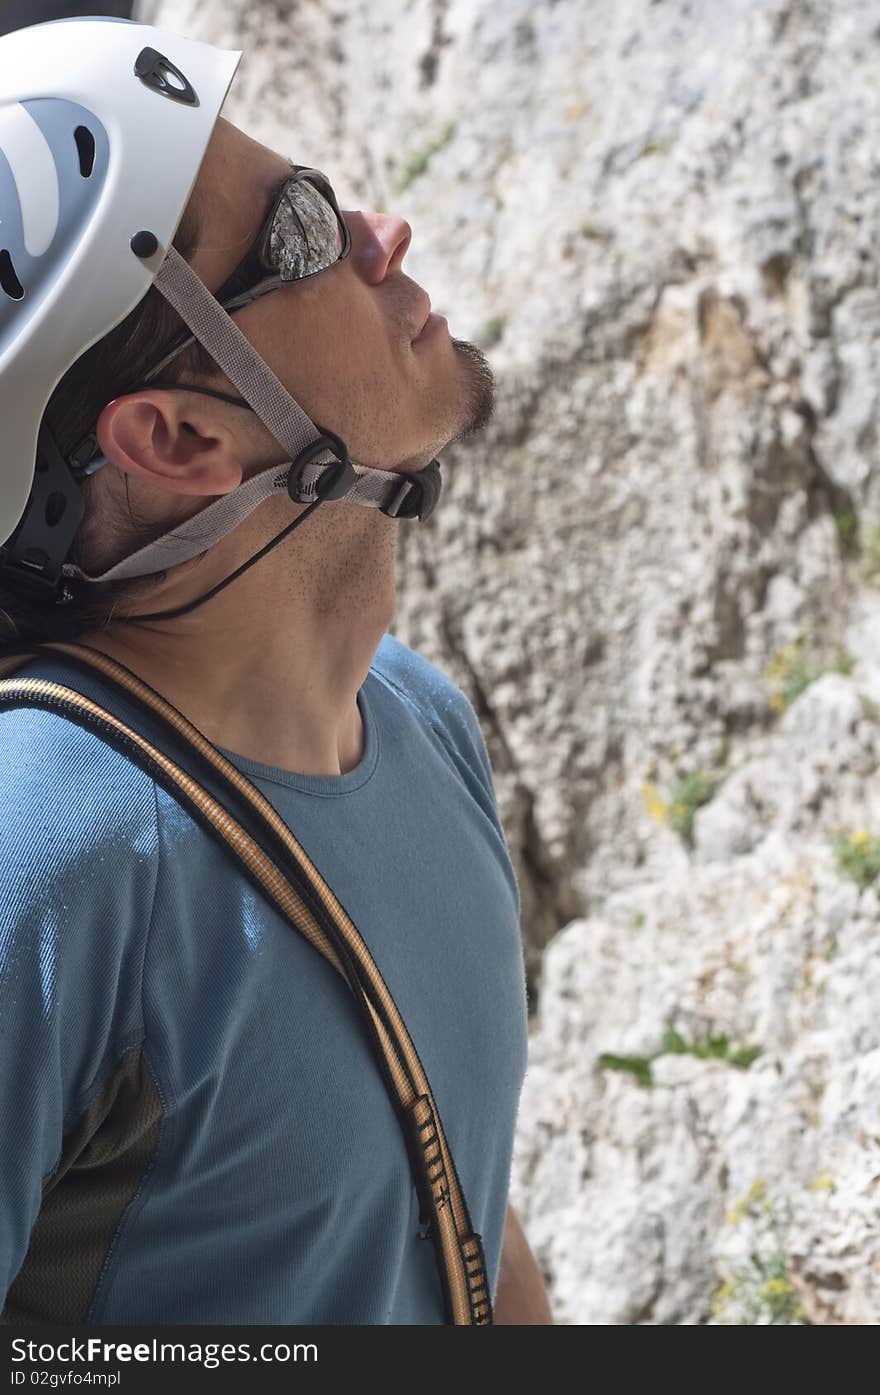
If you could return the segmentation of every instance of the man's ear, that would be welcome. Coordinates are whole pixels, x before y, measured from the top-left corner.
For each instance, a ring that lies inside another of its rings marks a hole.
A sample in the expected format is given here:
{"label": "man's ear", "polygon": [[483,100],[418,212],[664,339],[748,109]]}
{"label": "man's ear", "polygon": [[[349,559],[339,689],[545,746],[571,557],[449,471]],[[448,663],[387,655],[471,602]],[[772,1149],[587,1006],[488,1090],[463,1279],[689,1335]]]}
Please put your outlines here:
{"label": "man's ear", "polygon": [[156,392],[131,394],[115,399],[104,407],[98,420],[96,434],[101,450],[110,462],[121,470],[143,479],[157,489],[188,495],[222,495],[230,492],[242,482],[243,472],[232,437],[220,427],[208,408],[178,400],[178,395]]}

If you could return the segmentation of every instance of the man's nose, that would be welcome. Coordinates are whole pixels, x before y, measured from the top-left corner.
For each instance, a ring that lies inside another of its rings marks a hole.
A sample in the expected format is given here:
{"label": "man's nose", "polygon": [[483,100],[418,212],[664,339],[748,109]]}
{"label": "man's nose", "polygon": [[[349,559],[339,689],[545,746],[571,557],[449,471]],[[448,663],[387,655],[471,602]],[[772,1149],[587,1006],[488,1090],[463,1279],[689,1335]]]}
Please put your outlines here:
{"label": "man's nose", "polygon": [[406,220],[396,215],[372,212],[342,210],[349,227],[352,242],[351,255],[355,261],[359,272],[369,283],[378,283],[400,266],[412,239],[412,227]]}

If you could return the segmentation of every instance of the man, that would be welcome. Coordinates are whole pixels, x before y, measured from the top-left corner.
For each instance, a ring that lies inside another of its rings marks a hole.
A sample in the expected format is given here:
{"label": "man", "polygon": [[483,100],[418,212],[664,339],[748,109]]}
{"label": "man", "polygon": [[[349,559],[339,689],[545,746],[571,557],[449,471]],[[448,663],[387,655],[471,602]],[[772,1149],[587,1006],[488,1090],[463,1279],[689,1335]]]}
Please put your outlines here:
{"label": "man", "polygon": [[[10,799],[0,818],[0,1018],[7,1024],[0,1074],[3,1127],[0,1271],[6,1321],[442,1323],[437,1269],[421,1238],[405,1148],[346,990],[312,948],[280,923],[166,792],[102,741],[50,714],[26,710],[0,716],[0,762]],[[266,793],[348,909],[393,991],[433,1086],[493,1281],[496,1323],[551,1323],[546,1289],[506,1193],[527,1036],[516,886],[494,800],[489,762],[470,703],[440,671],[394,639],[396,518],[341,498],[325,501],[297,534],[208,600],[203,600],[303,509],[276,495],[194,560],[164,570],[144,601],[125,605],[77,638],[126,665],[173,704]],[[428,298],[401,270],[412,229],[398,216],[343,210],[351,249],[339,263],[244,306],[234,322],[295,400],[344,439],[353,458],[369,469],[415,475],[446,444],[484,426],[492,412],[493,377],[481,355],[435,318],[425,331]],[[133,550],[120,518],[135,516],[155,538],[289,457],[258,416],[216,396],[147,386],[106,403],[94,430],[107,464],[89,483],[90,566],[107,569]],[[259,231],[291,164],[220,117],[214,126],[186,212],[201,232],[190,266],[212,294],[222,287]],[[65,681],[102,701],[101,683],[43,655],[21,673]],[[65,1176],[91,1201],[88,1231],[65,1223]],[[233,395],[236,387],[219,371],[200,380]]]}

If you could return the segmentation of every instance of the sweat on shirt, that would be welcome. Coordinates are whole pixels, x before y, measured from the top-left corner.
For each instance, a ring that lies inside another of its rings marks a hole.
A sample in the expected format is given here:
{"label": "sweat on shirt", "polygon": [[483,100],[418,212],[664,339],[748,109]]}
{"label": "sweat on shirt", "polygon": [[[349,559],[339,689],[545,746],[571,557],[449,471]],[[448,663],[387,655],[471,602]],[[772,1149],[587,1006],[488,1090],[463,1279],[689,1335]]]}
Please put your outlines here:
{"label": "sweat on shirt", "polygon": [[[319,953],[250,885],[230,858],[163,787],[99,737],[55,713],[22,708],[0,713],[0,1295],[4,1323],[173,1324],[443,1324],[444,1311],[433,1240],[419,1237],[419,1209],[404,1138],[351,991]],[[365,939],[403,1016],[431,1084],[475,1229],[482,1237],[493,1301],[496,1291],[516,1118],[527,1057],[527,1008],[518,887],[499,817],[486,747],[471,702],[437,667],[386,633],[358,695],[366,742],[359,766],[340,776],[303,776],[223,752],[267,797],[323,874]],[[85,676],[63,660],[40,657],[17,673],[68,683],[141,728],[144,722],[94,675]]]}

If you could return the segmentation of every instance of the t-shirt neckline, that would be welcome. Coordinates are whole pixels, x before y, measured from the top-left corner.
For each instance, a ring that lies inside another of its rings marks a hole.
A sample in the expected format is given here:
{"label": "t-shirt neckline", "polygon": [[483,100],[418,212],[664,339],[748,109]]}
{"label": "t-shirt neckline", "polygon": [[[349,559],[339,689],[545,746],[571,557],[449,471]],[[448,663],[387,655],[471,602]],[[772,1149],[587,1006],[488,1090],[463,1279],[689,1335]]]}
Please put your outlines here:
{"label": "t-shirt neckline", "polygon": [[372,705],[366,689],[372,675],[368,675],[356,697],[364,728],[364,748],[361,760],[352,770],[337,776],[319,776],[289,771],[257,761],[220,746],[216,748],[243,773],[249,777],[324,797],[331,797],[348,794],[366,784],[375,772],[379,759],[379,736]]}

